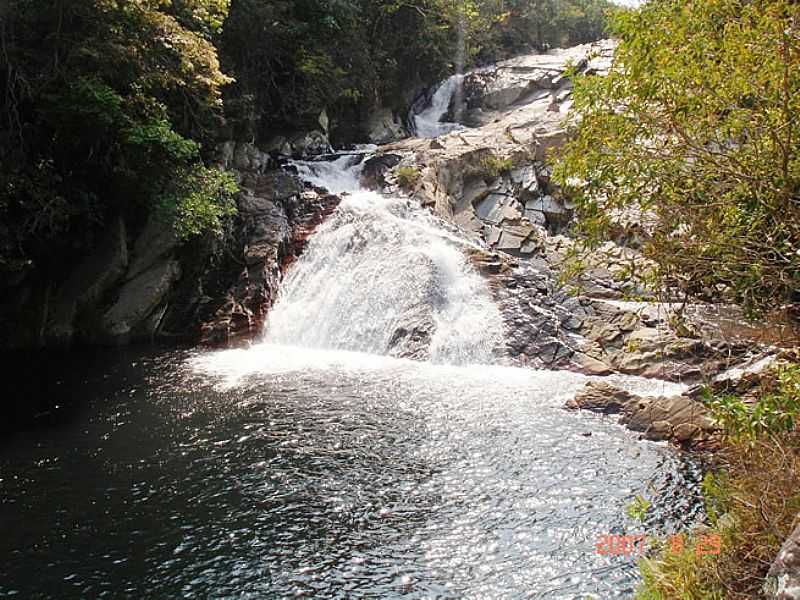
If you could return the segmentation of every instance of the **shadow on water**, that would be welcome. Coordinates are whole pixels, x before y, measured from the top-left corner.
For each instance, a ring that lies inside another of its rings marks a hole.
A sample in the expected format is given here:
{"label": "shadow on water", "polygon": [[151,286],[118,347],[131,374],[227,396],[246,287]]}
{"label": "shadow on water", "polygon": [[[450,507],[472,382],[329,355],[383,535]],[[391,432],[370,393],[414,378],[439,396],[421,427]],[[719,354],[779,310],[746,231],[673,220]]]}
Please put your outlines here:
{"label": "shadow on water", "polygon": [[89,405],[101,396],[112,396],[126,381],[140,379],[143,360],[163,352],[163,348],[150,345],[120,348],[22,349],[0,353],[5,372],[5,390],[0,407],[0,433],[4,434],[0,442],[10,441],[15,434],[66,427],[86,416]]}

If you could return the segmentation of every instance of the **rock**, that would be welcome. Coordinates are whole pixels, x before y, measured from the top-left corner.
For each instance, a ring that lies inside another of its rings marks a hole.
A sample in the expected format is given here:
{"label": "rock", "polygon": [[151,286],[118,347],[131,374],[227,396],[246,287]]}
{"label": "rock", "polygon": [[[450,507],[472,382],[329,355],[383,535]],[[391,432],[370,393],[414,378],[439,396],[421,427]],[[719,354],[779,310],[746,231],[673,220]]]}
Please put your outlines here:
{"label": "rock", "polygon": [[387,108],[382,108],[372,112],[367,121],[367,137],[370,143],[377,144],[386,144],[397,141],[408,136],[406,129],[391,109]]}
{"label": "rock", "polygon": [[[103,297],[124,275],[129,262],[126,225],[120,217],[111,221],[104,237],[95,249],[70,275],[58,291],[53,301],[46,333],[46,342],[51,345],[69,345],[75,337],[79,312],[83,310],[93,310]],[[85,331],[85,336],[91,337],[91,332]]]}
{"label": "rock", "polygon": [[129,281],[121,288],[117,300],[103,316],[103,329],[106,335],[112,340],[118,340],[127,341],[132,332],[157,308],[170,290],[172,285],[180,276],[180,264],[172,259],[157,264]]}
{"label": "rock", "polygon": [[671,439],[673,434],[673,426],[668,421],[654,421],[645,432],[645,439],[652,441],[663,441]]}
{"label": "rock", "polygon": [[779,552],[768,573],[764,588],[765,597],[771,600],[800,600],[800,525],[798,525],[784,543]]}
{"label": "rock", "polygon": [[233,148],[232,161],[224,166],[243,171],[263,172],[271,163],[271,158],[269,154],[258,149],[254,144],[244,143],[236,143]]}
{"label": "rock", "polygon": [[330,128],[329,129],[330,122],[328,114],[326,109],[323,109],[318,118],[318,122],[323,132],[327,135],[329,134]]}
{"label": "rock", "polygon": [[365,160],[361,174],[361,179],[362,185],[371,188],[382,188],[386,183],[385,177],[386,173],[398,165],[402,159],[400,155],[388,153],[383,153]]}
{"label": "rock", "polygon": [[620,423],[633,431],[641,432],[646,439],[653,441],[670,441],[687,448],[702,448],[717,433],[717,429],[704,406],[691,398],[685,396],[645,398],[633,395],[626,391],[602,381],[594,381],[587,384],[574,398],[565,404],[565,409],[583,409],[604,414],[621,414]]}
{"label": "rock", "polygon": [[698,437],[701,432],[700,427],[691,423],[682,423],[674,427],[673,434],[675,440],[682,444],[690,441]]}
{"label": "rock", "polygon": [[566,408],[574,410],[579,409],[588,410],[605,414],[617,414],[623,411],[634,398],[630,393],[605,382],[589,382],[575,398],[566,403]]}
{"label": "rock", "polygon": [[582,353],[577,353],[575,356],[575,362],[577,366],[577,370],[588,375],[603,376],[611,375],[614,371],[611,367],[602,361]]}
{"label": "rock", "polygon": [[539,190],[539,184],[536,169],[533,164],[523,166],[513,169],[510,173],[510,178],[512,182],[520,187],[520,189],[530,194],[536,194]]}
{"label": "rock", "polygon": [[165,321],[170,331],[183,328],[186,319],[201,321],[198,333],[202,343],[209,345],[225,345],[257,334],[262,328],[269,310],[275,300],[284,271],[302,253],[309,237],[318,225],[332,213],[340,201],[339,197],[324,193],[320,190],[305,189],[296,177],[281,171],[271,171],[263,173],[242,172],[242,192],[239,199],[239,228],[237,234],[238,257],[227,265],[226,274],[220,274],[221,282],[215,282],[214,298],[203,300],[202,288],[189,287],[182,292],[201,307],[202,316],[196,317],[184,310],[168,311]]}
{"label": "rock", "polygon": [[160,259],[173,252],[178,245],[179,240],[172,222],[164,218],[159,213],[154,213],[149,218],[142,232],[138,237],[134,245],[131,264],[126,273],[126,279],[130,280],[151,267]]}
{"label": "rock", "polygon": [[497,249],[503,251],[508,251],[519,250],[523,243],[525,242],[526,238],[507,231],[503,231],[496,246]]}
{"label": "rock", "polygon": [[301,157],[315,156],[324,154],[330,152],[331,147],[330,142],[326,134],[321,131],[315,130],[298,134],[290,140],[290,143],[293,155]]}

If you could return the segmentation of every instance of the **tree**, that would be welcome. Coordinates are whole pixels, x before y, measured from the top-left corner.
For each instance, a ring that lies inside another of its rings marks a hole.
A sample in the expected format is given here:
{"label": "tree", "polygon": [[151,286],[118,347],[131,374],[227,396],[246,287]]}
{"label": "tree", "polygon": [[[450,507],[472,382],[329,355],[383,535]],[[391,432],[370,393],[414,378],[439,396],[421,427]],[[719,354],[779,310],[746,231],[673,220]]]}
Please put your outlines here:
{"label": "tree", "polygon": [[141,222],[152,210],[160,210],[186,235],[219,228],[219,219],[232,210],[233,183],[228,175],[203,165],[201,144],[212,141],[221,121],[222,88],[232,80],[222,73],[212,40],[227,12],[227,0],[126,0],[9,0],[0,11],[0,272],[21,272],[44,266],[58,273],[61,263],[92,246],[92,236],[109,216],[119,213]]}
{"label": "tree", "polygon": [[689,296],[737,301],[754,315],[800,298],[800,61],[800,24],[797,4],[788,0],[658,0],[618,17],[616,24],[621,38],[614,66],[608,76],[578,78],[575,87],[575,134],[562,153],[555,175],[577,199],[582,229],[590,248],[609,235],[616,215],[622,213],[646,215],[644,254],[656,262],[656,280]]}

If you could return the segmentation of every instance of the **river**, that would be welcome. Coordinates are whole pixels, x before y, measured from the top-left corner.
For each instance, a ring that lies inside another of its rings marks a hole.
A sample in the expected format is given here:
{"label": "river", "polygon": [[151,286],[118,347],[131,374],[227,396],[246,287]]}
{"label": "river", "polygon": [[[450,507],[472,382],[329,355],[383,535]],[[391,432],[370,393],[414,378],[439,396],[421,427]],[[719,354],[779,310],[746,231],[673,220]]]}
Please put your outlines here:
{"label": "river", "polygon": [[[467,261],[463,248],[473,243],[404,198],[384,198],[357,186],[358,160],[346,157],[333,162],[296,164],[304,178],[348,194],[335,214],[314,234],[304,255],[291,268],[262,338],[249,348],[219,351],[140,348],[35,359],[12,380],[14,400],[39,417],[3,436],[0,453],[0,598],[404,598],[541,599],[631,598],[639,579],[633,558],[597,554],[599,536],[615,533],[662,536],[699,518],[699,465],[666,445],[642,441],[611,418],[565,411],[562,407],[589,379],[579,374],[514,368],[503,361],[503,324],[484,281]],[[669,394],[680,386],[621,376],[614,383],[644,393]],[[644,524],[626,517],[626,506],[639,494],[654,501]]]}

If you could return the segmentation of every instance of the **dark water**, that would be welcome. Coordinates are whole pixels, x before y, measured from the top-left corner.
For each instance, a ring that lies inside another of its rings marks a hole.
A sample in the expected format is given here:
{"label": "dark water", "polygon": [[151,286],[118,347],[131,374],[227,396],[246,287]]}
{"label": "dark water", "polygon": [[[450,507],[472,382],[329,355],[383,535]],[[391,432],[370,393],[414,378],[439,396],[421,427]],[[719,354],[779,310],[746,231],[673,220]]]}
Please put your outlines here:
{"label": "dark water", "polygon": [[[564,412],[559,406],[586,381],[581,376],[490,367],[447,368],[355,355],[264,347],[198,357],[187,353],[111,354],[64,365],[46,390],[38,426],[4,437],[0,452],[0,598],[286,598],[631,598],[637,581],[633,560],[596,555],[597,536],[610,533],[664,533],[697,517],[696,490],[700,469],[666,447],[642,441],[607,418]],[[630,521],[623,508],[638,493],[653,499],[656,505],[645,526]]]}

